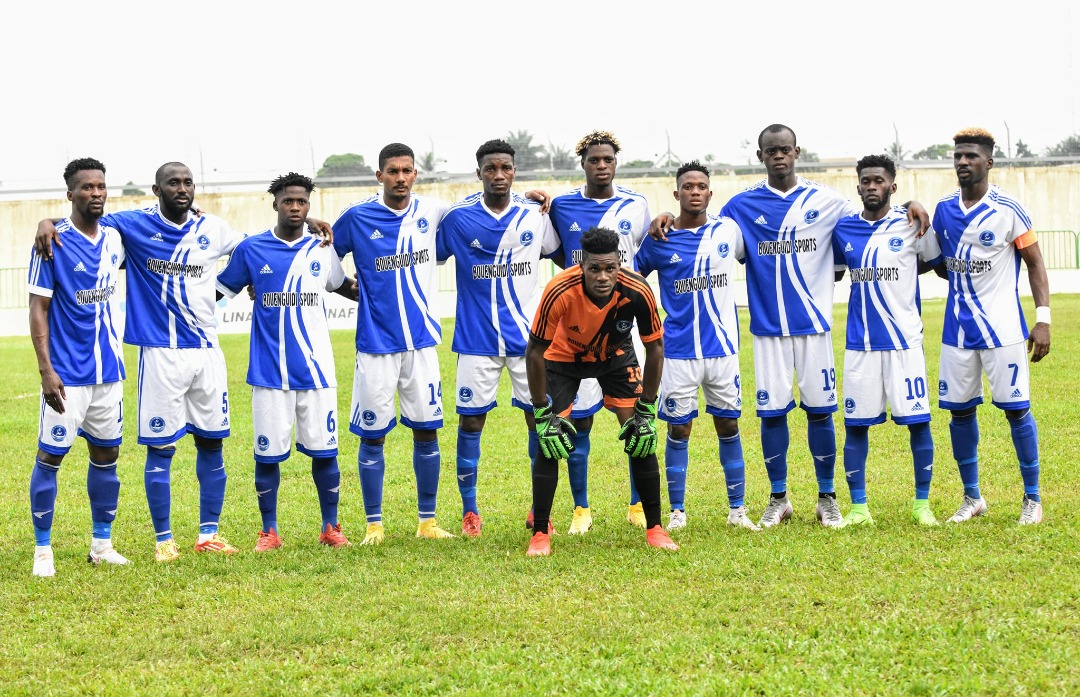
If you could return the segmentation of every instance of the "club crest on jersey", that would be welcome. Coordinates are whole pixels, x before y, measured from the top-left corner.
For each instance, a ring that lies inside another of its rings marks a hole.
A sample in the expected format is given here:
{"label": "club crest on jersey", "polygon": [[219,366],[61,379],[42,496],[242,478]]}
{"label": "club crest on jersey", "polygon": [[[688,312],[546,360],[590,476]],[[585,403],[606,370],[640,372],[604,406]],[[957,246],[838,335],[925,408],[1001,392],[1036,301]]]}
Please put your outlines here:
{"label": "club crest on jersey", "polygon": [[259,435],[257,439],[257,446],[260,451],[266,451],[269,446],[269,439],[264,435]]}
{"label": "club crest on jersey", "polygon": [[364,424],[370,426],[374,424],[376,419],[376,416],[374,412],[370,410],[364,410],[361,416]]}
{"label": "club crest on jersey", "polygon": [[727,258],[730,252],[730,248],[728,243],[723,242],[718,245],[717,249],[718,253],[721,258]]}
{"label": "club crest on jersey", "polygon": [[992,231],[984,231],[979,234],[979,240],[982,245],[988,247],[994,244],[996,237]]}
{"label": "club crest on jersey", "polygon": [[51,435],[54,441],[59,442],[63,440],[67,434],[67,430],[64,426],[60,425],[55,425],[51,430]]}
{"label": "club crest on jersey", "polygon": [[519,238],[522,245],[525,246],[529,246],[533,242],[534,236],[533,232],[527,230],[522,232]]}
{"label": "club crest on jersey", "polygon": [[210,240],[208,236],[204,234],[201,234],[197,237],[196,241],[201,250],[206,250],[210,245]]}
{"label": "club crest on jersey", "polygon": [[665,408],[670,412],[674,412],[676,407],[676,400],[670,397],[665,400]]}
{"label": "club crest on jersey", "polygon": [[618,222],[619,232],[624,235],[629,235],[632,229],[632,225],[630,221],[623,219]]}
{"label": "club crest on jersey", "polygon": [[165,422],[163,418],[158,416],[154,416],[149,420],[148,425],[151,431],[155,433],[159,433],[162,432],[165,426]]}
{"label": "club crest on jersey", "polygon": [[629,332],[632,326],[632,322],[625,320],[619,320],[615,322],[615,327],[618,332],[623,333]]}
{"label": "club crest on jersey", "polygon": [[804,215],[804,221],[808,224],[815,222],[819,218],[820,214],[817,209],[809,209]]}
{"label": "club crest on jersey", "polygon": [[425,217],[420,217],[416,223],[417,230],[421,233],[426,233],[429,228],[429,223]]}
{"label": "club crest on jersey", "polygon": [[118,260],[118,255],[116,254],[112,254],[110,259],[111,263],[111,265],[115,266],[117,264]]}
{"label": "club crest on jersey", "polygon": [[846,413],[850,414],[854,413],[856,406],[855,400],[851,397],[847,397],[844,402],[844,408]]}
{"label": "club crest on jersey", "polygon": [[939,396],[945,396],[948,392],[948,386],[946,380],[939,380],[938,387],[939,392]]}
{"label": "club crest on jersey", "polygon": [[756,393],[756,398],[758,405],[763,406],[768,403],[769,399],[769,393],[765,390],[758,390]]}
{"label": "club crest on jersey", "polygon": [[317,277],[321,274],[321,263],[317,260],[313,260],[309,266],[309,270],[312,276]]}
{"label": "club crest on jersey", "polygon": [[464,386],[459,389],[459,400],[463,403],[467,403],[471,401],[473,397],[473,392],[468,386]]}
{"label": "club crest on jersey", "polygon": [[893,252],[899,252],[903,248],[904,244],[903,240],[899,237],[895,237],[890,238],[888,242],[888,248]]}

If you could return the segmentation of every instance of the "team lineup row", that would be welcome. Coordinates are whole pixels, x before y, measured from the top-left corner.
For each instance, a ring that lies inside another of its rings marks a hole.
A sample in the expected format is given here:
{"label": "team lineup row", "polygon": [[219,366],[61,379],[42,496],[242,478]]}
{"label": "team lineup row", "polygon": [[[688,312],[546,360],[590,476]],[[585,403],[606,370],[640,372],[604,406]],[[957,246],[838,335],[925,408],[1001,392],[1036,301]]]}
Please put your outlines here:
{"label": "team lineup row", "polygon": [[[987,511],[979,491],[976,407],[982,400],[982,372],[1010,426],[1024,485],[1021,524],[1041,522],[1037,433],[1029,402],[1027,352],[1037,362],[1049,352],[1049,289],[1031,222],[1022,206],[989,182],[994,138],[978,128],[957,133],[954,163],[960,188],[937,203],[932,217],[917,201],[894,209],[895,167],[886,156],[868,156],[857,164],[860,210],[835,191],[795,175],[799,148],[791,128],[773,123],[757,140],[767,178],[730,199],[715,217],[708,214],[711,195],[708,168],[689,162],[676,173],[677,213],[651,218],[645,198],[614,183],[620,142],[609,132],[590,132],[577,145],[586,184],[550,200],[545,192],[513,193],[514,150],[504,141],[487,141],[476,153],[481,191],[453,205],[411,192],[417,175],[411,148],[391,143],[378,154],[380,192],[345,209],[332,226],[308,217],[313,180],[290,172],[270,183],[276,227],[245,238],[215,216],[194,212],[192,172],[181,163],[165,163],[155,173],[156,206],[106,215],[105,165],[90,159],[72,161],[65,172],[71,215],[41,224],[30,265],[31,330],[43,383],[39,446],[29,488],[36,539],[34,575],[54,575],[50,534],[58,468],[78,434],[91,450],[87,480],[93,523],[90,562],[128,563],[109,542],[120,489],[115,471],[122,431],[122,349],[113,322],[120,265],[127,273],[127,313],[123,341],[139,347],[138,441],[147,447],[144,483],[161,562],[181,553],[170,528],[170,470],[177,440],[192,433],[200,491],[199,552],[235,553],[218,532],[226,478],[221,446],[231,423],[225,367],[214,329],[215,300],[248,289],[254,301],[247,382],[252,386],[255,486],[263,522],[255,551],[278,549],[277,499],[281,465],[293,447],[310,457],[322,516],[320,542],[348,546],[338,521],[337,386],[324,308],[325,293],[338,292],[357,301],[356,355],[348,429],[360,437],[358,468],[367,523],[363,544],[381,543],[385,435],[400,421],[413,431],[419,538],[453,537],[434,521],[440,465],[441,384],[436,349],[442,331],[430,307],[438,261],[456,259],[457,467],[464,535],[479,537],[483,526],[475,495],[482,432],[504,367],[526,422],[533,483],[529,556],[550,554],[551,504],[564,458],[575,506],[569,534],[585,534],[593,524],[587,491],[592,416],[606,405],[619,419],[631,476],[628,520],[645,528],[649,545],[677,550],[668,532],[687,525],[684,497],[690,432],[703,389],[727,485],[730,524],[752,530],[775,526],[793,514],[787,491],[788,412],[794,408],[796,382],[819,488],[816,516],[828,528],[871,523],[865,480],[869,426],[885,421],[886,409],[911,432],[916,523],[937,524],[928,502],[934,455],[918,299],[918,274],[931,269],[949,280],[939,383],[939,405],[951,412],[950,436],[965,491],[953,521],[962,522]],[[740,417],[739,339],[732,283],[736,262],[745,264],[763,457],[772,493],[758,524],[747,515]],[[844,361],[845,472],[853,507],[842,516],[833,483],[837,446],[831,415],[839,408],[831,336],[833,285],[846,268],[852,280]],[[1026,262],[1038,320],[1029,335],[1018,296],[1019,257]],[[657,418],[668,423],[664,462],[671,509],[667,529],[662,526]],[[537,267],[544,256],[565,268],[540,293]],[[662,325],[646,276],[656,272],[666,317]],[[339,260],[352,253],[358,276],[347,280]]]}

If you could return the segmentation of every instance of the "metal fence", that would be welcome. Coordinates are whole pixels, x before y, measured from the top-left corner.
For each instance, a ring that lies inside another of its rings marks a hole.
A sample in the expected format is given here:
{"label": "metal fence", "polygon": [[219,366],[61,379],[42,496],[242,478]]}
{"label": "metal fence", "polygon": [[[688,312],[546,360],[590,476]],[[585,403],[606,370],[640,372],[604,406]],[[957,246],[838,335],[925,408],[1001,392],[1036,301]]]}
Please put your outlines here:
{"label": "metal fence", "polygon": [[[1047,269],[1080,269],[1080,237],[1074,230],[1051,230],[1036,232]],[[11,268],[0,268],[0,309],[11,309],[28,308],[27,270],[24,266]],[[453,259],[439,267],[437,274],[438,292],[456,292],[455,269]],[[558,270],[552,261],[544,261],[540,269],[540,283],[546,283]],[[356,271],[350,255],[342,262],[349,277]],[[743,268],[741,264],[735,280],[740,280],[744,278]],[[219,269],[224,267],[225,259],[219,263]]]}

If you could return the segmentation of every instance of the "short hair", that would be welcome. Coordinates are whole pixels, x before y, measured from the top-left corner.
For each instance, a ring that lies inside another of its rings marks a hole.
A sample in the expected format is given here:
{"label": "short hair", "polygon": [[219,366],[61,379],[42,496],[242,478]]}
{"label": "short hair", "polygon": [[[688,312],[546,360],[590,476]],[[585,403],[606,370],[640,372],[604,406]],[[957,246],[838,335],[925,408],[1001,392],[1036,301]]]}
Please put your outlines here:
{"label": "short hair", "polygon": [[613,253],[618,253],[620,239],[618,233],[608,228],[596,227],[592,227],[584,232],[581,238],[581,244],[583,256],[588,256]]}
{"label": "short hair", "polygon": [[294,172],[290,172],[276,178],[271,182],[267,191],[271,194],[276,196],[277,193],[291,186],[298,186],[302,187],[310,194],[315,187],[314,181],[308,177]]}
{"label": "short hair", "polygon": [[863,169],[877,167],[883,168],[887,171],[891,178],[895,180],[896,174],[896,169],[894,161],[888,156],[883,154],[878,154],[874,155],[868,155],[862,158],[857,162],[856,167],[857,174],[861,174]]}
{"label": "short hair", "polygon": [[709,169],[705,166],[695,159],[688,162],[679,167],[676,173],[676,181],[678,181],[680,177],[689,172],[694,171],[702,173],[707,177],[711,176]]}
{"label": "short hair", "polygon": [[75,176],[79,171],[99,170],[104,174],[106,170],[104,164],[98,160],[93,158],[78,158],[68,163],[64,170],[63,175],[66,184],[70,190]]}
{"label": "short hair", "polygon": [[494,154],[508,154],[513,159],[516,153],[515,149],[506,141],[499,139],[493,139],[485,142],[476,150],[476,158],[478,166],[484,156]]}
{"label": "short hair", "polygon": [[182,167],[190,170],[185,163],[175,161],[163,163],[156,171],[155,176],[155,184],[161,185],[160,184],[164,176],[165,170],[170,167]]}
{"label": "short hair", "polygon": [[757,140],[758,148],[762,148],[762,142],[763,138],[766,133],[779,133],[786,131],[791,133],[794,142],[797,146],[797,138],[795,132],[789,127],[782,124],[775,123],[766,127],[760,132]]}
{"label": "short hair", "polygon": [[578,142],[575,148],[575,153],[584,160],[585,155],[589,148],[595,145],[607,144],[611,146],[615,154],[619,153],[621,149],[621,145],[615,136],[610,131],[592,131],[581,138]]}
{"label": "short hair", "polygon": [[964,144],[975,144],[983,147],[986,151],[988,155],[992,155],[995,147],[995,141],[993,135],[988,131],[981,128],[974,127],[962,129],[954,135],[953,140],[955,145]]}
{"label": "short hair", "polygon": [[400,143],[391,143],[382,148],[378,156],[378,167],[380,171],[382,170],[389,159],[397,157],[403,157],[407,156],[415,161],[415,155],[413,150],[407,145]]}

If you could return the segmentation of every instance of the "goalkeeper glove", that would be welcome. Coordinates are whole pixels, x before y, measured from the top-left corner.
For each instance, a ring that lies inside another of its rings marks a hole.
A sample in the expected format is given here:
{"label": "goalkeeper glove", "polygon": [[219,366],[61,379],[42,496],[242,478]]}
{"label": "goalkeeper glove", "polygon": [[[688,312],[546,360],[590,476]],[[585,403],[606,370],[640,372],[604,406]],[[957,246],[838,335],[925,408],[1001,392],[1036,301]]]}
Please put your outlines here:
{"label": "goalkeeper glove", "polygon": [[553,412],[550,400],[545,406],[535,407],[533,412],[536,431],[539,437],[539,445],[541,453],[547,458],[555,460],[564,459],[575,449],[572,438],[577,432],[571,422]]}
{"label": "goalkeeper glove", "polygon": [[657,444],[657,428],[656,423],[657,403],[646,403],[638,399],[635,403],[633,415],[624,424],[619,433],[619,438],[626,441],[624,451],[632,457],[645,457],[655,453]]}

